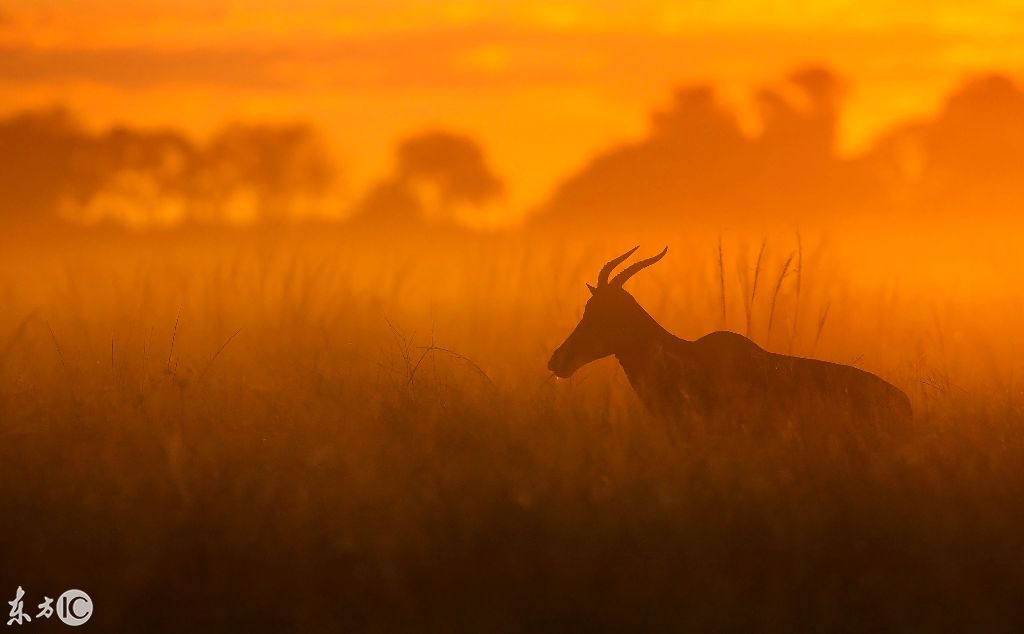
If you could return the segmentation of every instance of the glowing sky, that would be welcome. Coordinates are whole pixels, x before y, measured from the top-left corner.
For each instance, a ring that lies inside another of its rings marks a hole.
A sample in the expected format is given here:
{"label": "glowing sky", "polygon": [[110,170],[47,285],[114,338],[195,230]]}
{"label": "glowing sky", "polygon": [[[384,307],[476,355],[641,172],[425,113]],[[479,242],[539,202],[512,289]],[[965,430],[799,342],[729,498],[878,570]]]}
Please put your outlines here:
{"label": "glowing sky", "polygon": [[495,168],[509,182],[508,208],[517,211],[541,198],[551,186],[597,150],[644,133],[648,111],[667,101],[671,88],[680,82],[707,79],[719,84],[729,98],[740,99],[747,90],[808,62],[824,63],[847,77],[850,86],[842,132],[844,147],[855,147],[892,119],[932,111],[942,95],[970,73],[994,69],[1024,75],[1024,5],[995,0],[882,3],[877,1],[742,2],[737,0],[552,2],[424,0],[233,2],[221,0],[95,0],[86,2],[0,0],[0,112],[63,103],[78,111],[89,124],[175,125],[199,136],[230,120],[312,120],[328,133],[353,195],[386,170],[395,139],[427,127],[443,127],[470,133],[482,142]]}

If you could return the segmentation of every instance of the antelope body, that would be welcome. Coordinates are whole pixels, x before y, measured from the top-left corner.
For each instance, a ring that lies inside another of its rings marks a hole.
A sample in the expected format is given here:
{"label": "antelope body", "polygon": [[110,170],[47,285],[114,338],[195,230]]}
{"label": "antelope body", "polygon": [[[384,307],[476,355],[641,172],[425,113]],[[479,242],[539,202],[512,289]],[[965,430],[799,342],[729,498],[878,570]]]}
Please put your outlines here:
{"label": "antelope body", "polygon": [[910,419],[910,402],[904,393],[877,376],[851,366],[768,352],[744,336],[730,332],[714,332],[694,341],[682,340],[662,328],[622,286],[633,274],[663,258],[668,248],[656,256],[633,264],[608,281],[609,274],[637,248],[607,263],[599,274],[597,287],[587,285],[592,295],[578,325],[551,357],[548,367],[556,375],[564,379],[589,362],[612,354],[617,358],[639,398],[654,413],[674,418],[761,423],[768,421],[806,423],[814,421],[826,423],[837,419],[871,422]]}

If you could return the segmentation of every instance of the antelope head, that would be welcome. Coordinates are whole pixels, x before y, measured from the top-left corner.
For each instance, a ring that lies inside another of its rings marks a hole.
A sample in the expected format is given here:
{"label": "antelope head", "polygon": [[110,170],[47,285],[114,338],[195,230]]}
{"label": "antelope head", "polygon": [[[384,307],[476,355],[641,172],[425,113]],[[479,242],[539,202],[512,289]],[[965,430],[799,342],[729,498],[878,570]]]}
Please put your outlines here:
{"label": "antelope head", "polygon": [[659,261],[667,252],[667,247],[658,255],[634,263],[620,272],[609,282],[608,277],[613,270],[635,252],[638,246],[605,264],[599,273],[596,287],[587,284],[591,296],[586,305],[582,319],[569,336],[553,354],[547,368],[560,378],[567,378],[581,367],[592,361],[620,352],[632,343],[635,339],[653,320],[627,291],[623,290],[623,284],[639,271]]}

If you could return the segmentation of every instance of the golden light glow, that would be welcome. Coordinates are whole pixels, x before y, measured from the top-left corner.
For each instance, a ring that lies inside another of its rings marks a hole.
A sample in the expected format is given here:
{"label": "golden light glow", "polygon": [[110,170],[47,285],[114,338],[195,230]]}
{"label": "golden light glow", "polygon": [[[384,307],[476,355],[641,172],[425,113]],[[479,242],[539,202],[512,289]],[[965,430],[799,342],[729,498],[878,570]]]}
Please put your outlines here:
{"label": "golden light glow", "polygon": [[1017,37],[1024,10],[1001,2],[844,2],[639,2],[473,3],[464,1],[344,3],[316,1],[246,3],[244,8],[226,2],[101,0],[86,5],[60,2],[4,3],[0,11],[0,107],[7,112],[57,103],[71,106],[95,127],[115,123],[174,126],[199,136],[228,121],[258,119],[309,120],[327,131],[354,193],[389,169],[390,147],[402,135],[428,127],[449,127],[475,136],[488,151],[498,172],[509,175],[507,206],[513,216],[541,199],[561,177],[610,142],[643,134],[647,113],[681,81],[712,80],[729,94],[744,94],[802,63],[823,63],[847,78],[851,87],[842,118],[841,142],[846,149],[859,147],[896,118],[931,112],[943,94],[967,74],[983,69],[1019,69],[1024,61],[1024,38]]}
{"label": "golden light glow", "polygon": [[[96,593],[95,631],[590,631],[904,631],[981,631],[1020,621],[1024,440],[1024,256],[1024,2],[943,0],[588,0],[0,0],[0,504],[5,602],[24,582],[26,611],[67,584]],[[638,244],[610,279],[606,262]]]}

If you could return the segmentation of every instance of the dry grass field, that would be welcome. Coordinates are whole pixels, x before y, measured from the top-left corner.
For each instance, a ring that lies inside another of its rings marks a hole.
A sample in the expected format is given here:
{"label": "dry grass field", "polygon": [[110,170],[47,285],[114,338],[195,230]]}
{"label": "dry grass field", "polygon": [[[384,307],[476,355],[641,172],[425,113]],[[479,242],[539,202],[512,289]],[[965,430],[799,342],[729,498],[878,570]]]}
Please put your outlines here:
{"label": "dry grass field", "polygon": [[890,269],[883,253],[810,236],[745,237],[694,235],[668,233],[644,239],[643,254],[670,245],[669,257],[628,285],[638,301],[676,335],[692,339],[722,327],[749,335],[767,349],[847,363],[878,373],[910,394],[917,415],[912,430],[869,447],[843,441],[841,432],[808,439],[788,428],[765,435],[654,420],[644,412],[613,358],[591,365],[566,382],[546,372],[547,357],[576,323],[599,265],[633,244],[617,237],[562,246],[541,237],[440,235],[381,239],[285,233],[122,237],[8,242],[0,257],[0,568],[4,590],[80,587],[94,597],[94,631],[777,631],[781,632],[1020,631],[1024,624],[1024,454],[1019,277],[992,254],[994,274],[964,286],[952,257],[941,286],[921,268]]}

